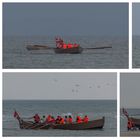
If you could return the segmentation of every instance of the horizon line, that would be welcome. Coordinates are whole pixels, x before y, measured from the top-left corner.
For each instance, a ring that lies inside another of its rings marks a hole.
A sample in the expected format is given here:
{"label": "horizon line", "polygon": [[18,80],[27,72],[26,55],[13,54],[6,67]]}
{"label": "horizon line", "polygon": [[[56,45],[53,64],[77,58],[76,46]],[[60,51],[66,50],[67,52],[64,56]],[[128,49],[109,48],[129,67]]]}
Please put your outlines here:
{"label": "horizon line", "polygon": [[12,101],[19,100],[20,101],[25,100],[29,101],[31,100],[38,101],[36,100],[42,101],[55,100],[67,100],[65,101],[72,100],[118,100],[116,99],[3,99],[3,101]]}

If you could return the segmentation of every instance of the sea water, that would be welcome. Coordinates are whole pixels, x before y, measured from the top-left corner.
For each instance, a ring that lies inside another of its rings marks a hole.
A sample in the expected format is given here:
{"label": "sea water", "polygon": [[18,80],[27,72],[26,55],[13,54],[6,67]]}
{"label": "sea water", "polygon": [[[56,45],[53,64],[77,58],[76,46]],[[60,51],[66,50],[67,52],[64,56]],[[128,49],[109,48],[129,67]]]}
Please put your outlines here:
{"label": "sea water", "polygon": [[[46,137],[53,136],[83,136],[81,137],[90,136],[97,136],[95,137],[102,136],[116,136],[117,134],[117,116],[116,112],[117,108],[117,104],[116,100],[4,100],[3,103],[3,136],[41,136],[39,137],[46,136]],[[46,130],[28,130],[20,129],[19,126],[18,122],[13,116],[14,109],[15,109],[19,112],[21,117],[32,117],[35,113],[39,113],[39,115],[46,115],[50,114],[54,116],[60,115],[64,116],[66,114],[71,113],[74,119],[74,121],[76,117],[79,113],[81,116],[88,115],[90,120],[98,119],[102,117],[103,116],[105,116],[105,124],[103,129],[99,130],[77,130],[79,131],[73,130],[57,130],[52,129]]]}
{"label": "sea water", "polygon": [[91,48],[111,45],[112,47],[113,48],[104,49],[88,50],[84,49],[82,53],[80,54],[55,54],[53,50],[32,51],[28,51],[26,48],[27,45],[39,44],[40,45],[46,45],[53,48],[56,46],[55,43],[54,37],[42,36],[22,37],[10,36],[6,36],[8,37],[3,37],[3,68],[36,68],[40,68],[44,69],[45,68],[49,69],[53,68],[62,69],[70,69],[83,68],[87,69],[92,68],[98,68],[96,69],[105,68],[103,69],[110,68],[114,69],[117,68],[128,68],[128,38],[116,37],[106,37],[84,36],[70,36],[68,37],[64,36],[63,38],[66,43],[70,42],[73,43],[79,43],[82,48]]}
{"label": "sea water", "polygon": [[140,68],[140,36],[133,36],[133,39],[132,43],[133,41],[132,45],[133,43],[132,50],[133,50],[132,53],[133,59],[132,60],[134,69],[135,68]]}

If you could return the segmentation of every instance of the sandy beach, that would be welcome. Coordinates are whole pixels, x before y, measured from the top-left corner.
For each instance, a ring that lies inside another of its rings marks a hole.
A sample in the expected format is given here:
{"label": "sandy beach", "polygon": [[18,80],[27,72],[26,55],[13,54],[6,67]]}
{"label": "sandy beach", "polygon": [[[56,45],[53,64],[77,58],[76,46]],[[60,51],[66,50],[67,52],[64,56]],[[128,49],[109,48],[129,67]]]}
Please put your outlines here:
{"label": "sandy beach", "polygon": [[140,131],[130,131],[128,132],[121,132],[121,136],[124,137],[139,137],[140,135]]}

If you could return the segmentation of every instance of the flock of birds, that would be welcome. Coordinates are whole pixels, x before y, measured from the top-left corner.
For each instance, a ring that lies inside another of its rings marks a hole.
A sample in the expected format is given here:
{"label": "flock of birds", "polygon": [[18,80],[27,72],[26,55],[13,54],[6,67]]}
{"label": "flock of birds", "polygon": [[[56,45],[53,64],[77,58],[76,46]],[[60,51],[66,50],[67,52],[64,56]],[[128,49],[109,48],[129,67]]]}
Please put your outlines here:
{"label": "flock of birds", "polygon": [[[78,93],[81,86],[82,85],[75,83],[77,84],[74,84],[71,90],[72,93]],[[86,88],[90,89],[94,88],[98,88],[99,89],[103,87],[100,85],[90,84],[92,85],[87,85]],[[56,79],[53,79],[53,80],[55,83],[60,82]],[[110,83],[106,83],[106,86],[110,86]]]}

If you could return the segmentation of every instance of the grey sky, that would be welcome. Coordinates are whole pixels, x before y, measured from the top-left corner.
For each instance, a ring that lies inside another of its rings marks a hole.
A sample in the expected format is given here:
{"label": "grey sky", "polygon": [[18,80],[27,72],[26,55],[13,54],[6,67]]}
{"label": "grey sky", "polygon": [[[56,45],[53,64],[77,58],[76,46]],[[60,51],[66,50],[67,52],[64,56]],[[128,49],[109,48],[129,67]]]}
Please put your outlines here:
{"label": "grey sky", "polygon": [[133,9],[132,7],[133,11],[132,17],[134,18],[132,18],[133,24],[132,23],[133,27],[133,35],[140,35],[140,3],[133,3]]}
{"label": "grey sky", "polygon": [[121,88],[120,86],[121,92],[121,107],[132,108],[140,108],[140,73],[126,73],[124,74],[125,73],[121,74]]}
{"label": "grey sky", "polygon": [[128,3],[90,3],[86,4],[78,3],[64,3],[54,3],[56,4],[48,3],[4,3],[3,6],[3,31],[4,35],[21,35],[25,36],[32,35],[87,35],[106,36],[104,35],[111,36],[128,36]]}
{"label": "grey sky", "polygon": [[117,89],[116,85],[117,83],[116,73],[4,73],[3,76],[3,99],[116,99]]}

